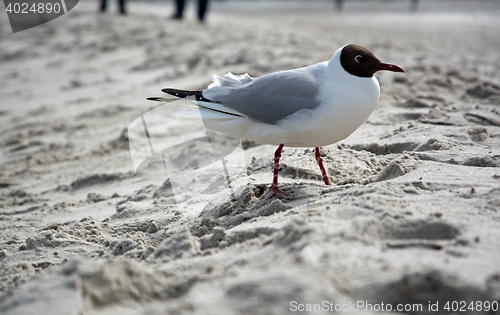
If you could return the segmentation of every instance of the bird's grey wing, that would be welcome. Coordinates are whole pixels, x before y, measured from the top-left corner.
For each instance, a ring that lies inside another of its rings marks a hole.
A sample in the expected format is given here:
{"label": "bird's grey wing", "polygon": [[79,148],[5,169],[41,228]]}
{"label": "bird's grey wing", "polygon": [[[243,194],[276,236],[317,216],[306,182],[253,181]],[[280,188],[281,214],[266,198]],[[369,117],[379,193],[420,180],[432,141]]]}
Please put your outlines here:
{"label": "bird's grey wing", "polygon": [[270,124],[275,124],[280,120],[301,110],[306,109],[313,109],[319,106],[319,102],[316,98],[325,72],[322,64],[292,70],[277,72],[253,79],[242,84],[223,87],[210,88],[203,91],[203,96],[213,102],[219,103],[224,107],[229,108],[245,115],[253,121]]}

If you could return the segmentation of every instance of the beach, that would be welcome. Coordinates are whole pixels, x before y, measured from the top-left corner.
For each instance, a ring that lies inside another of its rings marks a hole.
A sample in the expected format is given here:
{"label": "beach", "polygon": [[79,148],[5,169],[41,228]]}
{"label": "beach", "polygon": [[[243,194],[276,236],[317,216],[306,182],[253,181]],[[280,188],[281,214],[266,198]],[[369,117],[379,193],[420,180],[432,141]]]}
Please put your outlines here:
{"label": "beach", "polygon": [[[5,13],[0,16],[0,314],[12,314],[307,314],[500,314],[500,38],[499,1],[421,1],[416,12],[408,10],[410,1],[345,1],[342,13],[334,10],[334,2],[302,2],[224,1],[211,3],[205,23],[197,22],[192,2],[183,21],[172,20],[173,3],[130,2],[127,16],[118,15],[113,1],[105,14],[97,13],[97,2],[83,1],[61,18],[13,35]],[[248,74],[252,77],[327,61],[337,49],[352,42],[366,47],[383,61],[403,67],[406,73],[378,72],[382,96],[376,110],[358,130],[341,142],[320,148],[332,186],[324,185],[312,148],[284,148],[280,164],[280,188],[294,195],[290,200],[277,198],[270,190],[275,146],[263,145],[218,134],[208,144],[202,125],[182,121],[175,113],[183,102],[163,104],[146,100],[167,87],[200,91],[212,83],[212,74]],[[170,153],[170,164],[161,164],[161,151]],[[142,136],[148,124],[150,143]]]}

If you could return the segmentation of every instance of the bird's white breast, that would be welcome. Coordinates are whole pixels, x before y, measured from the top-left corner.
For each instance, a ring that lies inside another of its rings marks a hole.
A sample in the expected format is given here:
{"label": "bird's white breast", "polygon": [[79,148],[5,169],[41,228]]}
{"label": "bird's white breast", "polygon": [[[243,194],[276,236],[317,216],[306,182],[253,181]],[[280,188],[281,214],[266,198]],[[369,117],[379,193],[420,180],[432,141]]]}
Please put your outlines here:
{"label": "bird's white breast", "polygon": [[308,147],[329,145],[345,139],[363,124],[376,107],[380,96],[380,89],[378,81],[375,77],[365,78],[354,76],[348,73],[339,65],[339,67],[327,67],[329,77],[321,87],[318,96],[321,105],[312,111],[301,111],[284,119],[278,125],[285,131],[282,142],[288,146]]}

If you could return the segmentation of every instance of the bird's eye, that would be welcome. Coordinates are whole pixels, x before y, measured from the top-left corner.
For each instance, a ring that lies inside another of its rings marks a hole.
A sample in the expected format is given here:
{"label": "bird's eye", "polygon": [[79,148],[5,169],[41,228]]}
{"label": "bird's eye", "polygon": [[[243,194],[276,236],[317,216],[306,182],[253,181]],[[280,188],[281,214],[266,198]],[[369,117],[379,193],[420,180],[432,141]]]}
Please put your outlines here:
{"label": "bird's eye", "polygon": [[360,55],[358,55],[354,58],[355,62],[360,63],[361,63],[363,57]]}

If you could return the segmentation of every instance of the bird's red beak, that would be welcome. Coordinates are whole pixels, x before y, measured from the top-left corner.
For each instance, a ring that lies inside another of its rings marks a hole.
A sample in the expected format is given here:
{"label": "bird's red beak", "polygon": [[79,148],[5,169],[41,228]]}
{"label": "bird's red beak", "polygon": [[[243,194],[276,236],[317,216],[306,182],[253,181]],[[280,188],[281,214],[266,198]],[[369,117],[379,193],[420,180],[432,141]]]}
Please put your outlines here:
{"label": "bird's red beak", "polygon": [[396,65],[384,63],[382,63],[374,68],[380,70],[384,70],[396,72],[400,72],[404,73],[405,71],[400,67]]}

